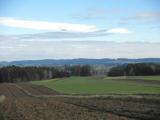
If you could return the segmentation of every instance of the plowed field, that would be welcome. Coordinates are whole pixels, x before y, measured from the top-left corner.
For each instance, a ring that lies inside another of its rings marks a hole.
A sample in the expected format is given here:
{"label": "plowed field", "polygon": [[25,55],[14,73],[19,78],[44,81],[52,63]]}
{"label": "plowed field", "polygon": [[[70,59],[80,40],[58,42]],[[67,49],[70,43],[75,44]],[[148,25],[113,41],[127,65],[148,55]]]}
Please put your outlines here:
{"label": "plowed field", "polygon": [[0,104],[0,119],[9,120],[123,120],[146,119],[150,120],[153,119],[160,119],[160,95],[144,95],[142,96],[138,95],[125,97],[120,95],[113,95],[99,96],[95,95],[89,96],[85,95],[65,95],[58,93],[58,92],[45,87],[29,84],[0,84],[0,95],[5,96],[5,100]]}

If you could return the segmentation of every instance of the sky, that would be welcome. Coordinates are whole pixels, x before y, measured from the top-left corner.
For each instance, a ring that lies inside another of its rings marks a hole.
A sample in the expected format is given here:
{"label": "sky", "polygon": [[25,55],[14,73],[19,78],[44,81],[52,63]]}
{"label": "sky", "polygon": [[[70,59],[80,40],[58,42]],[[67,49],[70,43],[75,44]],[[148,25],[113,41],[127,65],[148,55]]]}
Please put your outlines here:
{"label": "sky", "polygon": [[150,58],[148,57],[156,58],[160,58],[160,0],[0,0],[0,61],[26,60],[45,59],[90,58]]}

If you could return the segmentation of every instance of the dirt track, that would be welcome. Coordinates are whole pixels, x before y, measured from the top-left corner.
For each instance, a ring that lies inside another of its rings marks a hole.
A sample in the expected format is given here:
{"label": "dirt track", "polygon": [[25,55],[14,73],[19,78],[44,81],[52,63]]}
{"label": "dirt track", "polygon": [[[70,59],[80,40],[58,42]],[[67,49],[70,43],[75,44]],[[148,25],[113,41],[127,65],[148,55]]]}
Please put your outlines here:
{"label": "dirt track", "polygon": [[[101,120],[99,119],[107,120],[105,119],[114,120],[124,120],[139,119],[143,117],[148,119],[152,119],[152,116],[147,116],[146,113],[142,113],[135,116],[134,114],[137,112],[136,109],[132,110],[128,110],[128,108],[124,106],[123,100],[111,99],[107,99],[93,98],[97,96],[93,96],[89,97],[83,96],[76,96],[62,95],[59,93],[48,88],[42,86],[38,86],[29,84],[0,84],[0,95],[2,95],[6,96],[6,99],[2,105],[1,109],[5,120],[60,120],[85,120],[83,119],[90,120]],[[146,106],[146,108],[149,107],[145,104],[139,105],[139,100],[137,105],[137,103],[136,102],[137,107]],[[152,110],[157,110],[159,109],[154,107],[156,106],[155,105],[154,103],[151,107],[156,108],[155,109]],[[133,114],[127,113],[126,114],[126,109],[127,110]],[[159,114],[159,111],[154,114],[154,116]],[[134,105],[134,102],[129,104]],[[153,102],[157,103],[157,101]],[[118,103],[117,105],[114,103]]]}

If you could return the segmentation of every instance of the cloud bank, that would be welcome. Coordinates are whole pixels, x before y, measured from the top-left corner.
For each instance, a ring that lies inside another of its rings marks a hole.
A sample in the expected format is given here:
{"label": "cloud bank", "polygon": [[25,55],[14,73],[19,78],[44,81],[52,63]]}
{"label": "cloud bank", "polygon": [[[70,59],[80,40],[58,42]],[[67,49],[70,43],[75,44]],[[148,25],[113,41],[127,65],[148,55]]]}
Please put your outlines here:
{"label": "cloud bank", "polygon": [[0,57],[1,55],[0,61],[7,60],[14,60],[35,59],[50,59],[71,58],[141,58],[150,57],[154,58],[155,57],[160,56],[160,43],[151,43],[137,42],[129,43],[125,42],[121,43],[113,42],[100,42],[96,41],[92,42],[88,41],[77,41],[65,41],[61,42],[55,41],[38,41],[40,42],[32,41],[17,41],[19,40],[10,41],[4,40],[6,41],[0,41]]}

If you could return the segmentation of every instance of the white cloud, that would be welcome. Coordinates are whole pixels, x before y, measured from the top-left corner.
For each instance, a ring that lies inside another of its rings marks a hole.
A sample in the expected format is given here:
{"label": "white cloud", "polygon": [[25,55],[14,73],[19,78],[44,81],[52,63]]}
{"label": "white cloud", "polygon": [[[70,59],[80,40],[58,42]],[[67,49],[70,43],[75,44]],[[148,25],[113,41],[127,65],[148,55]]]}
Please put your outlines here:
{"label": "white cloud", "polygon": [[97,27],[94,25],[75,24],[65,23],[58,23],[52,22],[38,21],[20,20],[12,18],[6,17],[0,17],[0,25],[5,25],[5,26],[30,29],[43,30],[47,30],[47,32],[31,34],[27,34],[9,35],[0,35],[0,40],[8,39],[11,40],[32,40],[51,39],[58,39],[77,38],[83,38],[92,37],[107,36],[113,34],[126,34],[131,33],[128,29],[124,28],[119,28],[107,29],[101,29]]}
{"label": "white cloud", "polygon": [[131,33],[128,29],[122,28],[115,28],[107,30],[107,33],[111,33],[120,34],[126,34]]}
{"label": "white cloud", "polygon": [[12,18],[8,17],[0,17],[0,24],[3,25],[12,27],[23,28],[33,29],[40,30],[49,30],[58,32],[60,31],[77,32],[93,32],[98,30],[99,29],[95,27],[97,26],[92,25],[78,24],[64,23],[52,22],[38,21],[22,20]]}
{"label": "white cloud", "polygon": [[69,33],[69,36],[73,36],[74,37],[78,35],[79,37],[82,36],[88,37],[97,36],[104,36],[104,35],[120,33],[123,34],[130,33],[130,31],[124,28],[115,28],[107,30],[105,29],[101,29],[97,27],[94,25],[77,24],[65,23],[51,22],[39,21],[21,20],[8,17],[0,17],[0,25],[3,25],[11,27],[23,28],[39,30],[48,30],[52,32],[53,35],[54,33],[53,38],[55,35],[57,39],[57,33],[58,35],[58,36],[63,37],[64,33],[67,38]]}

